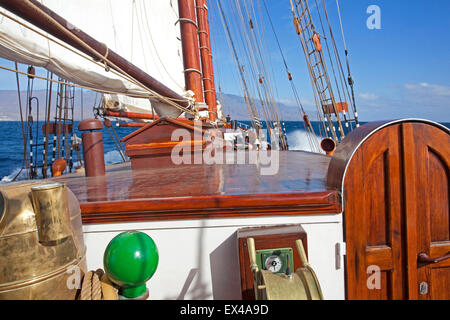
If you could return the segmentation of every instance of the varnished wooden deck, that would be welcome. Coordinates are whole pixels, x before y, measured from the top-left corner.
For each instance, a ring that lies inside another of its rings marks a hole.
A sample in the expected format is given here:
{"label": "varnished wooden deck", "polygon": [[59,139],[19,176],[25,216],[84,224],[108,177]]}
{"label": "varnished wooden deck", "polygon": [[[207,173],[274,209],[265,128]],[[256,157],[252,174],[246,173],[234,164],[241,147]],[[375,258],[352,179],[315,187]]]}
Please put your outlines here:
{"label": "varnished wooden deck", "polygon": [[208,218],[270,215],[325,214],[335,214],[341,211],[340,199],[337,191],[325,188],[325,179],[331,157],[310,153],[289,151],[291,152],[280,152],[278,175],[261,175],[260,170],[256,165],[184,165],[167,168],[132,170],[129,163],[109,166],[105,177],[86,178],[83,174],[72,174],[53,179],[67,184],[80,201],[84,223],[95,223]]}

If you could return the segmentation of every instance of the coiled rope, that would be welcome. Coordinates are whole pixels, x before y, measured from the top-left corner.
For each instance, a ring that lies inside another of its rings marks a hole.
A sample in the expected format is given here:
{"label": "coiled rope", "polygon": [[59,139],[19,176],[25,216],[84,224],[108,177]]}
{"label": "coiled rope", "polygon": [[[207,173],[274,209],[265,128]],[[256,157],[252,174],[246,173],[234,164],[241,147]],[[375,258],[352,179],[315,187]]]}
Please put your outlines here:
{"label": "coiled rope", "polygon": [[95,271],[90,271],[86,273],[83,279],[82,284],[81,291],[78,300],[118,300],[118,289],[111,282],[107,276],[102,269],[99,269]]}

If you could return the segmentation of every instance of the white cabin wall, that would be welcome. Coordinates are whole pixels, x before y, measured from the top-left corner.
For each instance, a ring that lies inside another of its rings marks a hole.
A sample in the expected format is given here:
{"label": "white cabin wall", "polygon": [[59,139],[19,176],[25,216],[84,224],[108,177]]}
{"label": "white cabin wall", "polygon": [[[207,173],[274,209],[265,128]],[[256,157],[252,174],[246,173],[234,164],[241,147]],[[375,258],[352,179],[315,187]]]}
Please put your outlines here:
{"label": "white cabin wall", "polygon": [[155,242],[158,248],[160,258],[158,268],[154,276],[148,283],[150,294],[150,299],[224,299],[228,300],[241,299],[240,274],[237,238],[236,231],[241,228],[268,225],[293,224],[301,223],[308,235],[308,243],[309,261],[315,270],[321,284],[325,299],[345,299],[344,278],[344,268],[336,270],[335,255],[335,249],[336,243],[342,242],[342,226],[341,215],[274,217],[181,221],[91,225],[84,225],[84,234],[87,247],[87,258],[89,271],[103,267],[103,253],[110,240],[123,231],[137,230],[147,233]]}

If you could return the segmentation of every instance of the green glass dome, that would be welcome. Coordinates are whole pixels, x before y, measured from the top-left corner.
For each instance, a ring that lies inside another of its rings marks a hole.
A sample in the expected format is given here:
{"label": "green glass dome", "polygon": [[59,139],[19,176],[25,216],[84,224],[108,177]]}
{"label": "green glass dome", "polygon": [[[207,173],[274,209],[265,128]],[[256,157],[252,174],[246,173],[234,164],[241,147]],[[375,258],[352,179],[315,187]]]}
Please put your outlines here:
{"label": "green glass dome", "polygon": [[146,283],[154,274],[158,265],[159,257],[157,248],[151,237],[144,233],[135,231],[128,231],[120,234],[110,241],[106,249],[104,255],[104,269],[110,280],[121,287],[120,294],[126,298],[136,298],[145,294],[147,290]]}

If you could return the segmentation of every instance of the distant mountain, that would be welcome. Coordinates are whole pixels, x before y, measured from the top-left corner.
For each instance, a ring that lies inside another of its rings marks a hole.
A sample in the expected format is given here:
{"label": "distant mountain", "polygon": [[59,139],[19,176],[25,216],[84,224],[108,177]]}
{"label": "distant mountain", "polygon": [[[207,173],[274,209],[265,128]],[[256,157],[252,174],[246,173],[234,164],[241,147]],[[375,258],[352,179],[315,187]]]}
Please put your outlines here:
{"label": "distant mountain", "polygon": [[[0,93],[0,121],[16,121],[20,120],[20,115],[18,97],[17,91],[11,90],[2,90]],[[243,97],[231,94],[224,94],[220,97],[225,116],[229,114],[232,119],[241,120],[250,120],[247,108]],[[93,116],[92,108],[100,99],[101,95],[91,91],[83,91],[83,118],[85,119]],[[300,120],[300,115],[297,106],[288,105],[279,102],[277,105],[282,120],[287,121],[291,121]],[[39,109],[40,117],[43,117],[46,103],[46,90],[36,90],[33,95],[38,99],[32,99],[32,112],[35,121],[36,119],[36,112],[39,103]],[[77,89],[75,94],[74,105],[74,120],[80,120],[82,115],[81,108],[81,92]],[[27,93],[22,90],[21,97],[23,116],[25,116]],[[54,118],[56,96],[56,92],[52,92],[52,111],[51,118]]]}
{"label": "distant mountain", "polygon": [[[225,116],[229,114],[232,119],[243,120],[250,120],[249,113],[245,101],[243,97],[231,94],[224,94],[220,97],[221,99],[221,103],[223,107],[223,111]],[[298,107],[294,105],[277,102],[277,107],[281,120],[288,121],[296,121],[301,119],[300,113]],[[263,117],[263,114],[260,110],[260,116]],[[259,106],[257,106],[257,107],[259,111]],[[264,121],[264,118],[260,119]]]}
{"label": "distant mountain", "polygon": [[[11,90],[2,90],[0,93],[0,121],[20,121],[20,112],[18,95],[17,91]],[[83,101],[83,118],[93,117],[92,109],[96,100],[97,95],[97,104],[101,96],[101,95],[91,91],[84,91],[82,99],[80,90],[76,90],[74,102],[74,120],[80,120],[82,112],[81,109],[81,101]],[[36,122],[36,112],[39,107],[39,112],[40,120],[43,120],[46,103],[46,90],[37,90],[33,92],[33,96],[32,105],[32,112],[33,118]],[[26,110],[27,91],[21,91],[21,100],[23,116],[25,118]],[[52,92],[52,106],[51,119],[55,117],[56,91]]]}

